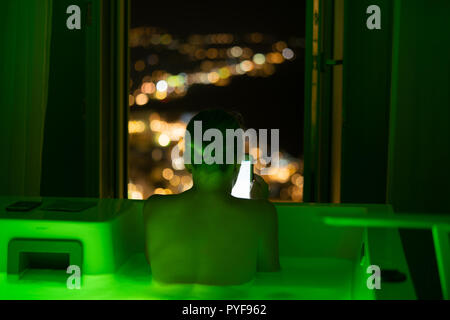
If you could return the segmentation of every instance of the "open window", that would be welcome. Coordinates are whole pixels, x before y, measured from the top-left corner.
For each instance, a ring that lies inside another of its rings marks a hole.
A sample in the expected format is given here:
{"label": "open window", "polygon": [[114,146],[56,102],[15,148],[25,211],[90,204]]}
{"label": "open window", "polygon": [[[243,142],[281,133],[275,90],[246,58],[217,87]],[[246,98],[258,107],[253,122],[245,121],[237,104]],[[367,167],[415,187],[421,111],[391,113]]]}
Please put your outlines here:
{"label": "open window", "polygon": [[[248,129],[280,129],[280,166],[263,177],[269,185],[271,200],[300,202],[303,198],[303,156],[305,25],[305,10],[301,7],[294,10],[289,6],[280,4],[247,7],[238,2],[226,2],[221,6],[190,2],[181,5],[162,2],[131,0],[131,25],[129,34],[130,54],[128,169],[128,198],[145,199],[153,194],[178,194],[192,187],[192,176],[185,170],[182,158],[173,156],[172,151],[175,146],[182,146],[186,125],[194,114],[207,108],[219,108],[240,112]],[[265,163],[259,160],[255,165],[255,173],[259,174]],[[260,155],[256,148],[248,151],[256,158]]]}

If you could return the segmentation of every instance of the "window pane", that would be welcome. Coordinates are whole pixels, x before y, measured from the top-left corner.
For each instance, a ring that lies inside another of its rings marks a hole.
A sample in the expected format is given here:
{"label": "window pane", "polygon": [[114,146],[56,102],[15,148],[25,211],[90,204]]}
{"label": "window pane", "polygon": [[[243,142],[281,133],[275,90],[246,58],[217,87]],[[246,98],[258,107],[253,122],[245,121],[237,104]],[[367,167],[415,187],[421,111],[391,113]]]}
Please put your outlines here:
{"label": "window pane", "polygon": [[[247,128],[262,129],[279,129],[280,166],[263,177],[269,185],[272,200],[301,201],[303,190],[303,162],[304,44],[304,8],[294,9],[285,5],[280,7],[268,6],[245,8],[238,3],[224,2],[222,6],[207,7],[189,2],[182,6],[171,4],[132,0],[132,26],[130,33],[131,61],[129,139],[129,198],[145,198],[153,194],[177,194],[192,187],[192,177],[184,168],[182,158],[171,154],[176,145],[182,146],[182,138],[188,121],[198,112],[205,109],[216,108],[237,111],[242,115]],[[255,173],[259,174],[265,163],[260,161],[255,166]],[[248,150],[254,156],[258,156],[258,149]]]}

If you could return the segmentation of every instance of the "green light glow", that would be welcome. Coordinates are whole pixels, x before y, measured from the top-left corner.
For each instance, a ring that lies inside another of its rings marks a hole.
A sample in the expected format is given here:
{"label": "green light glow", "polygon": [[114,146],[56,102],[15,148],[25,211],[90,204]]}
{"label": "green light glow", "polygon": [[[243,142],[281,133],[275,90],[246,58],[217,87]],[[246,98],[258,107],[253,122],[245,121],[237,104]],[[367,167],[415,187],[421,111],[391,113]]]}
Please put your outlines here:
{"label": "green light glow", "polygon": [[221,287],[198,285],[165,285],[152,282],[150,270],[143,254],[136,254],[115,274],[95,275],[87,275],[82,278],[82,286],[80,290],[70,290],[65,286],[68,275],[61,271],[41,270],[28,271],[21,280],[9,280],[5,273],[0,274],[0,299],[11,299],[40,300],[55,299],[59,300],[82,299],[133,299],[137,300],[170,299],[205,299],[209,300],[232,299],[266,300],[289,299],[351,299],[352,262],[344,259],[310,258],[281,258],[283,271],[279,273],[259,273],[252,283],[241,286],[229,286]]}
{"label": "green light glow", "polygon": [[[63,213],[35,210],[29,213],[17,213],[13,220],[8,212],[0,212],[0,287],[0,299],[46,300],[51,299],[65,300],[78,299],[147,299],[245,299],[252,300],[301,299],[370,299],[386,297],[405,298],[410,291],[396,284],[384,284],[385,290],[371,291],[366,288],[367,275],[366,270],[367,266],[393,260],[385,255],[386,248],[382,234],[367,233],[367,229],[353,226],[330,226],[323,223],[320,213],[337,219],[347,215],[362,216],[377,212],[382,216],[393,210],[389,205],[346,205],[276,204],[279,220],[279,237],[281,272],[267,273],[258,273],[252,282],[243,286],[166,285],[153,283],[149,266],[144,257],[142,226],[142,201],[101,199],[96,208],[91,208],[80,213]],[[82,290],[69,290],[65,284],[70,275],[61,270],[27,269],[20,280],[6,273],[8,241],[15,238],[32,239],[76,240],[83,244]],[[0,197],[0,205],[5,206],[21,199]],[[390,246],[396,257],[401,256],[401,243],[397,247]],[[366,258],[361,260],[361,243],[366,244]],[[406,268],[404,264],[398,263],[400,271]],[[72,199],[72,201],[86,201],[86,199]]]}

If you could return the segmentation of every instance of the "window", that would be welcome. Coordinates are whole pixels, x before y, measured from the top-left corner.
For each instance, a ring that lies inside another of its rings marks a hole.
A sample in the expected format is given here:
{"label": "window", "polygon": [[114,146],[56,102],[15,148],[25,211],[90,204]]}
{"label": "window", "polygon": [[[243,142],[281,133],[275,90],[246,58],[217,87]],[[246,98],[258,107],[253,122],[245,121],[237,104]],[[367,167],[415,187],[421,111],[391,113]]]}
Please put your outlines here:
{"label": "window", "polygon": [[[271,200],[301,202],[303,191],[303,125],[304,95],[304,36],[305,14],[302,8],[294,10],[285,4],[275,2],[272,7],[260,2],[260,7],[247,8],[238,3],[225,2],[221,5],[205,6],[200,3],[187,2],[183,5],[161,2],[132,0],[131,25],[129,38],[131,54],[129,104],[130,109],[129,128],[129,179],[128,192],[129,198],[145,199],[153,194],[174,194],[183,192],[192,186],[192,177],[184,168],[182,158],[172,157],[172,150],[178,143],[181,147],[186,124],[199,110],[215,107],[241,112],[247,128],[262,129],[280,129],[280,166],[263,177],[269,185]],[[254,165],[256,175],[265,164],[260,161]],[[258,154],[258,149],[248,150],[255,158]]]}

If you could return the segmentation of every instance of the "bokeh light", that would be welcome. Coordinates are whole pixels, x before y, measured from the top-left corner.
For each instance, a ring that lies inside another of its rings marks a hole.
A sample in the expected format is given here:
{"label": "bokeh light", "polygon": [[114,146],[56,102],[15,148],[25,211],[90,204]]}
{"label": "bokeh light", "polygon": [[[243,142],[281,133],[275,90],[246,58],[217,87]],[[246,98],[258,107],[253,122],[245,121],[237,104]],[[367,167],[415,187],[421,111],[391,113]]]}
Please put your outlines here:
{"label": "bokeh light", "polygon": [[138,95],[137,94],[136,100],[136,104],[140,106],[142,106],[148,103],[149,99],[147,95],[143,93],[142,93]]}
{"label": "bokeh light", "polygon": [[159,145],[163,147],[167,147],[170,143],[171,141],[169,136],[163,133],[164,134],[162,134],[158,137],[158,141]]}

